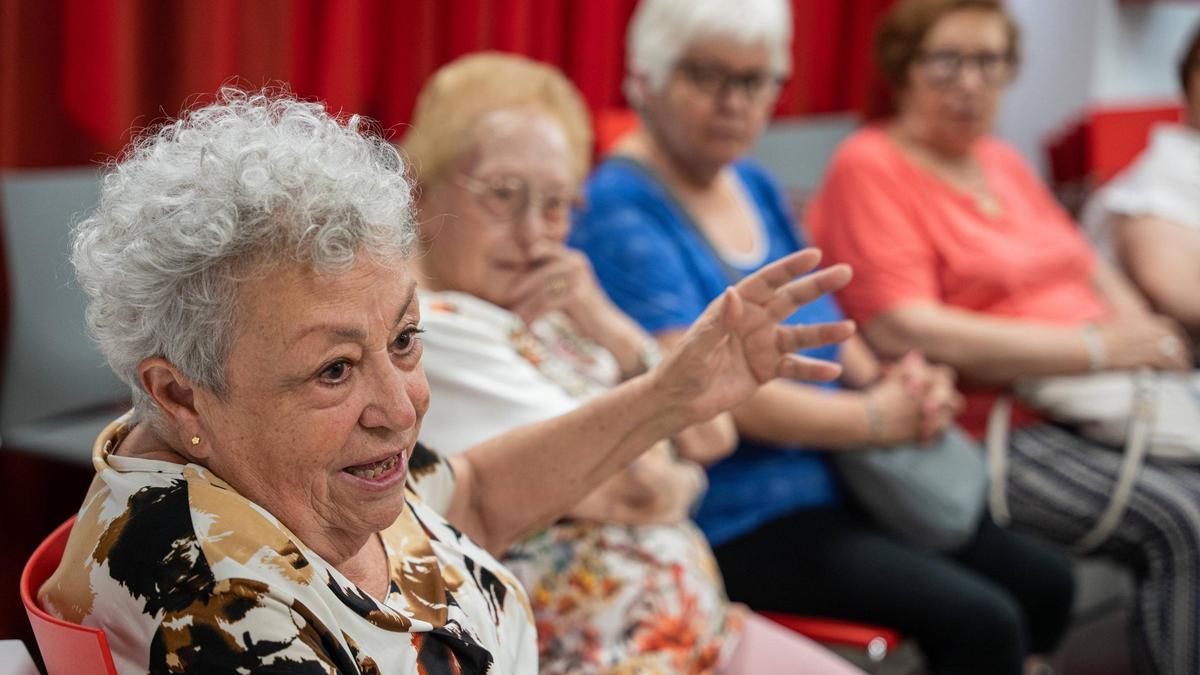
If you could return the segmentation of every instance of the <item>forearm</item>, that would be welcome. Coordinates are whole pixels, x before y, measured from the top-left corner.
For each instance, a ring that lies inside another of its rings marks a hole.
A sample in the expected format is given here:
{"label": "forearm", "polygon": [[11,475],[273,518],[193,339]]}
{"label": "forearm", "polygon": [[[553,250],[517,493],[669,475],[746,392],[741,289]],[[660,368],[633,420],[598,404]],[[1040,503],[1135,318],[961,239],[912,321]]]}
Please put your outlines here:
{"label": "forearm", "polygon": [[1200,340],[1200,294],[1196,290],[1200,285],[1200,272],[1189,270],[1183,283],[1179,283],[1180,279],[1168,280],[1149,274],[1138,280],[1141,287],[1157,311],[1179,322],[1194,340]]}
{"label": "forearm", "polygon": [[765,384],[752,397],[733,412],[739,434],[746,438],[777,445],[798,445],[828,449],[846,449],[860,447],[871,443],[871,433],[867,410],[861,392],[824,390],[791,382],[779,381]]}
{"label": "forearm", "polygon": [[652,339],[636,323],[612,305],[589,311],[586,321],[596,325],[581,325],[585,333],[600,346],[611,354],[617,363],[623,380],[639,375],[645,372],[650,364],[645,363],[646,345]]}
{"label": "forearm", "polygon": [[1123,265],[1132,280],[1156,310],[1179,321],[1195,339],[1200,337],[1200,295],[1194,291],[1200,284],[1200,236],[1175,224],[1150,218],[1122,220],[1117,226],[1116,248]]}
{"label": "forearm", "polygon": [[841,348],[841,362],[844,368],[841,382],[852,389],[861,389],[874,382],[882,375],[882,366],[862,337],[856,335],[844,343]]}
{"label": "forearm", "polygon": [[585,496],[660,439],[674,435],[691,421],[684,410],[657,388],[652,375],[636,377],[564,415],[518,429],[471,448],[463,454],[452,457],[457,478],[455,496],[446,518],[492,552],[501,552],[525,534],[550,523],[581,501]]}
{"label": "forearm", "polygon": [[864,334],[875,349],[886,357],[898,358],[913,348],[921,349],[930,361],[948,364],[963,377],[979,383],[1004,385],[1023,375],[1078,374],[1088,372],[1092,365],[1082,330],[1075,326],[1066,326],[993,316],[939,305],[907,306],[879,316],[864,328]]}
{"label": "forearm", "polygon": [[690,426],[671,438],[681,457],[705,466],[715,463],[729,454],[735,449],[738,441],[737,431],[732,416],[726,412],[705,422]]}
{"label": "forearm", "polygon": [[1107,303],[1117,315],[1132,313],[1144,313],[1151,310],[1145,300],[1135,287],[1119,272],[1105,261],[1098,261],[1092,279],[1093,285]]}
{"label": "forearm", "polygon": [[1147,289],[1147,293],[1150,297],[1154,305],[1161,313],[1174,319],[1180,323],[1194,341],[1200,342],[1200,295],[1193,289],[1200,288],[1200,279],[1196,279],[1190,288],[1173,285],[1168,288],[1157,289],[1157,292]]}

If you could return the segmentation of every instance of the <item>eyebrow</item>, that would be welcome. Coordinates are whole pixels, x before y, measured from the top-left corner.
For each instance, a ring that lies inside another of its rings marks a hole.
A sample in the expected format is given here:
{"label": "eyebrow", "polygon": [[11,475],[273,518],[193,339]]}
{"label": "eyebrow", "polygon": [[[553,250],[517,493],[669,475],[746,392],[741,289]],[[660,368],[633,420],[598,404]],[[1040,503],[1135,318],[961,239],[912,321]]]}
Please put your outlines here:
{"label": "eyebrow", "polygon": [[[325,331],[345,341],[366,342],[366,334],[361,328],[355,327],[340,326],[335,324],[323,323],[313,325],[305,329],[288,341],[289,345],[298,342],[313,332]],[[401,323],[408,312],[415,297],[416,285],[415,281],[409,284],[404,302],[392,325],[392,329]]]}

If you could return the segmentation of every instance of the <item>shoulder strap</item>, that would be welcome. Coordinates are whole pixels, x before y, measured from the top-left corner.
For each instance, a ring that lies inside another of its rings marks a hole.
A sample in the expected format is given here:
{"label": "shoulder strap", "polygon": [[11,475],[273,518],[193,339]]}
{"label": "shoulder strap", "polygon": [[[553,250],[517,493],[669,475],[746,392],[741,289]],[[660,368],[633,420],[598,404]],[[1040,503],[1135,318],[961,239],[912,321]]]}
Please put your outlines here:
{"label": "shoulder strap", "polygon": [[729,284],[735,285],[744,277],[743,273],[732,266],[721,256],[705,233],[701,229],[691,213],[669,188],[661,176],[652,168],[639,160],[628,156],[622,155],[613,157],[608,160],[618,162],[641,174],[658,188],[670,205],[678,213],[679,218],[705,247],[712,258],[721,269]]}

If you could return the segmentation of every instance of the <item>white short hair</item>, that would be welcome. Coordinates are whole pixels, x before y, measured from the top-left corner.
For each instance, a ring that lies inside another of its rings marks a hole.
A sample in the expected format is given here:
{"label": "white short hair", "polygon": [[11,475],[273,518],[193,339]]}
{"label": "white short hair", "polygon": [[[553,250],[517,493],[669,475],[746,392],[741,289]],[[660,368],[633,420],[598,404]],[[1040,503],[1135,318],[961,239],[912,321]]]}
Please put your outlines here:
{"label": "white short hair", "polygon": [[660,89],[682,54],[690,47],[706,39],[728,39],[740,44],[760,44],[768,49],[771,69],[781,75],[789,75],[791,66],[792,17],[788,0],[640,0],[627,32],[627,70],[629,74],[645,77],[652,88]]}
{"label": "white short hair", "polygon": [[99,207],[76,227],[72,259],[79,284],[89,297],[87,326],[116,374],[132,388],[135,416],[157,426],[161,414],[139,382],[139,362],[157,356],[168,360],[199,385],[221,396],[227,392],[226,363],[234,335],[238,287],[253,275],[281,264],[306,264],[331,273],[349,268],[360,254],[384,261],[409,255],[415,234],[411,209],[412,193],[398,151],[371,129],[368,120],[355,116],[341,119],[327,112],[323,104],[301,101],[285,93],[265,91],[250,94],[230,87],[219,92],[215,103],[191,111],[135,141],[103,179]]}

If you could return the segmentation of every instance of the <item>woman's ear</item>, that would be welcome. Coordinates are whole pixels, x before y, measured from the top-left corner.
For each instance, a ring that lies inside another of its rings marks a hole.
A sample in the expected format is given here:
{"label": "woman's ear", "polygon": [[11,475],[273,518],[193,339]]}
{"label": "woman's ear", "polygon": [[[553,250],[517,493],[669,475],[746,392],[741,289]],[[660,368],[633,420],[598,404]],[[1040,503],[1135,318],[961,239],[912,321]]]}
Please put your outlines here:
{"label": "woman's ear", "polygon": [[642,107],[647,96],[649,87],[649,83],[644,75],[631,73],[626,75],[623,84],[623,92],[631,108],[642,113]]}
{"label": "woman's ear", "polygon": [[139,365],[138,372],[141,385],[171,424],[177,438],[163,438],[177,448],[183,448],[186,455],[198,458],[206,458],[211,447],[204,441],[204,430],[195,405],[195,384],[172,363],[161,357],[153,357],[143,360]]}

